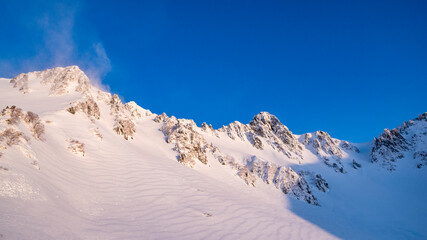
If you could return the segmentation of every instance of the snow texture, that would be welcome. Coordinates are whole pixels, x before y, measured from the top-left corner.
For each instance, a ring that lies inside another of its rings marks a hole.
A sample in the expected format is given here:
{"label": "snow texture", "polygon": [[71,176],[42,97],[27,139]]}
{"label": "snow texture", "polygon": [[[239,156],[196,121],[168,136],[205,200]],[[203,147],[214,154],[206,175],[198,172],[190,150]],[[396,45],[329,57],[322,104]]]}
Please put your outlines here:
{"label": "snow texture", "polygon": [[93,86],[87,76],[76,66],[20,74],[12,79],[0,78],[0,212],[0,238],[9,239],[427,239],[427,207],[426,169],[427,161],[427,112],[391,130],[387,129],[371,142],[357,144],[334,138],[324,131],[295,135],[272,114],[265,112],[258,113],[247,125],[236,121],[217,130],[205,122],[199,127],[191,120],[154,114],[133,102],[123,103],[117,95],[102,91]]}

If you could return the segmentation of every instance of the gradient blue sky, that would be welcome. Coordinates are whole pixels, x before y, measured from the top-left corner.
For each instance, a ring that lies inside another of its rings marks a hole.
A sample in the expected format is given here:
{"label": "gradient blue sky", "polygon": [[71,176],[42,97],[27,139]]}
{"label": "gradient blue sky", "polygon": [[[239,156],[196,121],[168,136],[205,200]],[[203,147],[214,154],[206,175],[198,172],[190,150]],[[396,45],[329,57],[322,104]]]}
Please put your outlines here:
{"label": "gradient blue sky", "polygon": [[78,65],[94,79],[100,81],[127,101],[135,101],[141,106],[154,112],[194,119],[198,125],[205,121],[217,128],[236,120],[247,124],[259,111],[267,111],[275,115],[296,134],[321,130],[329,132],[333,137],[358,142],[368,141],[381,133],[384,128],[392,128],[427,111],[427,1],[197,1],[0,1],[0,77],[12,77],[18,73],[66,65]]}

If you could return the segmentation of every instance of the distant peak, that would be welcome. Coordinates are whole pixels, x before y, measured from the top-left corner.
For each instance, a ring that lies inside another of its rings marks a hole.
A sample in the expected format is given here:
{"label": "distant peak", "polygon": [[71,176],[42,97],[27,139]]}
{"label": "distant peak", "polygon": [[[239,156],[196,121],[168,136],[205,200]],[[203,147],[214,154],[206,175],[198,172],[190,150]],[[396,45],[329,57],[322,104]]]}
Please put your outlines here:
{"label": "distant peak", "polygon": [[251,122],[249,123],[252,125],[259,125],[259,124],[263,125],[267,125],[274,126],[278,124],[283,125],[276,116],[271,114],[267,112],[260,112],[259,114],[255,115]]}
{"label": "distant peak", "polygon": [[265,111],[261,111],[261,112],[254,116],[255,117],[273,117],[271,116],[276,117],[274,115],[270,114],[270,113]]}

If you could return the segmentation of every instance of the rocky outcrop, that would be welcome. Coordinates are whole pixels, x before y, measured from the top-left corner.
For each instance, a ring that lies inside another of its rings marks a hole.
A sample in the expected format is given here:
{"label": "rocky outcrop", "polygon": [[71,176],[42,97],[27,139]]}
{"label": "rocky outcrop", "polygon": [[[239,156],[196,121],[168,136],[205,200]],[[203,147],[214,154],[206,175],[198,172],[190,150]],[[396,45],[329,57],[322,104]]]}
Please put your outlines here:
{"label": "rocky outcrop", "polygon": [[38,83],[49,87],[49,95],[57,96],[75,92],[83,94],[83,100],[80,101],[67,108],[67,111],[73,114],[80,112],[84,113],[88,118],[100,119],[101,115],[97,101],[100,100],[111,106],[111,114],[114,118],[114,123],[113,130],[127,140],[132,139],[136,130],[135,121],[144,116],[151,115],[151,112],[140,107],[134,102],[123,104],[117,95],[112,95],[93,88],[88,77],[76,66],[69,67],[59,67],[43,71],[20,74],[11,80],[10,82],[23,93],[27,93],[32,92],[31,85]]}
{"label": "rocky outcrop", "polygon": [[413,158],[417,161],[417,168],[420,168],[426,165],[427,165],[427,151],[417,151],[413,154]]}
{"label": "rocky outcrop", "polygon": [[[313,194],[309,185],[304,176],[312,176],[309,174],[301,175],[290,168],[278,165],[268,162],[260,160],[257,156],[253,156],[245,160],[243,164],[238,163],[233,157],[223,154],[216,146],[211,148],[212,155],[223,165],[226,165],[237,171],[237,174],[247,185],[255,187],[257,179],[258,179],[267,184],[273,184],[276,188],[281,190],[285,194],[289,195],[298,199],[314,205],[319,205],[317,198]],[[324,191],[328,190],[328,185],[324,179],[319,175],[315,176],[316,181],[313,180],[313,185]]]}
{"label": "rocky outcrop", "polygon": [[3,151],[7,149],[7,147],[10,147],[14,145],[17,145],[22,142],[28,142],[30,139],[22,132],[13,128],[8,128],[1,131],[0,132],[0,150]]}
{"label": "rocky outcrop", "polygon": [[9,147],[16,147],[26,158],[31,159],[31,163],[36,169],[40,170],[40,167],[38,166],[37,159],[34,153],[29,145],[30,141],[30,138],[27,134],[29,133],[33,135],[34,139],[39,140],[44,140],[44,125],[41,121],[37,114],[27,111],[29,112],[24,111],[16,106],[7,107],[1,111],[0,116],[0,158]]}
{"label": "rocky outcrop", "polygon": [[333,168],[336,172],[345,173],[344,167],[342,161],[343,156],[344,156],[343,152],[339,146],[343,145],[347,148],[355,149],[359,150],[356,148],[351,146],[348,142],[340,143],[340,141],[332,138],[328,133],[321,131],[317,131],[312,133],[303,134],[300,139],[302,139],[302,143],[314,154],[321,158],[326,165]]}
{"label": "rocky outcrop", "polygon": [[206,153],[208,146],[206,141],[201,134],[196,131],[197,125],[191,120],[181,119],[177,119],[173,116],[169,118],[164,112],[162,115],[159,115],[154,118],[154,121],[162,124],[160,129],[165,136],[167,144],[168,143],[176,144],[173,149],[178,153],[178,158],[177,156],[179,162],[190,167],[194,167],[197,160],[204,164],[208,162]]}
{"label": "rocky outcrop", "polygon": [[288,158],[302,160],[302,152],[303,148],[291,131],[278,120],[275,116],[266,112],[262,112],[252,118],[254,119],[250,123],[246,125],[236,121],[218,130],[220,132],[225,132],[230,138],[234,140],[238,139],[242,141],[248,141],[256,148],[261,150],[265,149],[265,145],[269,145],[274,149],[285,154]]}
{"label": "rocky outcrop", "polygon": [[405,152],[409,150],[411,146],[410,142],[409,142],[403,137],[398,129],[388,130],[390,129],[385,129],[383,133],[377,138],[374,138],[374,146],[371,152],[372,162],[378,162],[382,166],[388,170],[393,171],[396,167],[396,163],[398,159],[403,159]]}
{"label": "rocky outcrop", "polygon": [[361,164],[357,162],[353,159],[352,164],[352,165],[354,169],[358,169],[362,167],[362,165]]}
{"label": "rocky outcrop", "polygon": [[205,122],[203,122],[200,128],[203,132],[210,133],[212,135],[217,136],[215,137],[219,138],[219,135],[217,131],[213,129],[212,125],[210,123],[209,125]]}
{"label": "rocky outcrop", "polygon": [[250,131],[251,130],[250,127],[239,122],[236,121],[226,126],[224,126],[218,131],[224,132],[232,139],[234,140],[237,139],[244,141],[246,140],[246,133]]}
{"label": "rocky outcrop", "polygon": [[416,118],[403,123],[403,124],[392,130],[386,129],[384,131],[378,138],[374,138],[374,145],[371,151],[371,161],[375,163],[379,163],[381,166],[390,171],[396,170],[398,161],[406,157],[414,159],[417,167],[420,168],[427,164],[427,113],[423,113]]}
{"label": "rocky outcrop", "polygon": [[239,166],[238,165],[233,157],[223,154],[218,147],[211,146],[211,152],[214,158],[218,160],[222,165],[228,165],[235,169],[238,169]]}
{"label": "rocky outcrop", "polygon": [[29,86],[29,81],[39,81],[43,85],[48,86],[50,91],[49,94],[55,96],[62,95],[73,92],[85,93],[92,86],[87,76],[76,66],[71,66],[69,67],[59,67],[42,71],[38,71],[29,73],[24,73],[17,76],[13,78],[10,82],[14,84],[14,88],[18,88],[24,94],[28,93],[32,91]]}
{"label": "rocky outcrop", "polygon": [[133,139],[134,135],[136,131],[136,121],[141,118],[145,116],[150,116],[151,112],[140,107],[134,102],[130,102],[125,104],[124,105],[118,96],[115,94],[111,96],[108,103],[110,106],[110,112],[114,119],[115,123],[113,129],[116,133],[123,136],[125,140]]}
{"label": "rocky outcrop", "polygon": [[313,194],[309,185],[303,176],[294,171],[293,169],[260,160],[254,155],[247,163],[246,167],[249,171],[257,176],[264,182],[268,184],[273,184],[277,188],[281,190],[285,194],[290,195],[300,200],[306,201],[307,203],[315,205],[319,205],[317,198]]}
{"label": "rocky outcrop", "polygon": [[311,171],[299,171],[298,174],[303,177],[310,185],[314,186],[320,191],[324,192],[328,192],[329,190],[329,185],[327,182],[321,175]]}
{"label": "rocky outcrop", "polygon": [[244,141],[248,140],[252,145],[254,147],[261,150],[265,147],[264,146],[262,140],[258,137],[251,127],[250,125],[245,125],[239,122],[236,121],[226,126],[224,126],[217,131],[221,132],[225,132],[228,136],[229,137],[234,140],[239,139],[242,141]]}
{"label": "rocky outcrop", "polygon": [[92,117],[98,120],[100,119],[100,111],[98,105],[93,99],[94,98],[89,98],[85,101],[76,103],[74,106],[68,108],[67,111],[71,113],[72,114],[76,114],[76,112],[80,112],[84,113],[87,117],[91,118]]}
{"label": "rocky outcrop", "polygon": [[30,92],[29,83],[28,85],[29,79],[29,75],[27,74],[21,74],[10,80],[10,83],[12,83],[14,88],[18,88],[19,91],[25,94],[27,94]]}
{"label": "rocky outcrop", "polygon": [[124,107],[123,111],[127,114],[129,118],[134,119],[140,119],[147,116],[151,116],[153,114],[148,110],[144,109],[136,104],[134,101],[130,101],[130,102],[124,104],[123,107]]}
{"label": "rocky outcrop", "polygon": [[116,119],[115,125],[113,129],[117,134],[122,135],[125,140],[133,139],[134,133],[136,132],[136,128],[135,125],[132,120],[126,119]]}
{"label": "rocky outcrop", "polygon": [[330,157],[332,156],[337,158],[341,158],[343,157],[343,153],[341,149],[339,147],[339,141],[334,141],[328,133],[321,131],[315,131],[317,132],[304,134],[304,140],[303,144],[307,146],[311,146],[315,154],[324,157]]}
{"label": "rocky outcrop", "polygon": [[22,121],[28,128],[33,135],[35,139],[39,140],[43,140],[44,138],[43,137],[45,129],[44,125],[41,121],[38,115],[34,113],[29,111],[27,112],[22,110],[22,109],[15,106],[9,107],[7,106],[6,108],[2,110],[0,115],[3,120],[9,125],[13,126],[18,124]]}
{"label": "rocky outcrop", "polygon": [[68,139],[67,142],[69,143],[68,150],[69,150],[73,153],[77,155],[84,156],[85,154],[85,144],[77,140],[73,139]]}
{"label": "rocky outcrop", "polygon": [[281,123],[275,116],[270,114],[266,112],[261,112],[253,118],[253,119],[249,124],[251,128],[256,135],[264,138],[271,147],[285,154],[288,158],[295,159],[302,159],[302,152],[303,148],[297,139],[288,128]]}
{"label": "rocky outcrop", "polygon": [[339,147],[342,149],[344,149],[348,151],[352,151],[356,153],[360,153],[360,151],[357,147],[350,143],[346,141],[340,140],[339,139],[340,143]]}
{"label": "rocky outcrop", "polygon": [[[94,118],[98,120],[101,118],[101,113],[97,101],[101,103],[107,104],[110,108],[110,114],[113,116],[114,120],[113,130],[118,134],[122,136],[126,140],[134,139],[133,138],[136,131],[136,121],[141,118],[146,116],[150,116],[151,112],[140,107],[133,101],[123,104],[117,94],[112,95],[104,92],[99,91],[95,93],[94,97],[89,93],[85,95],[84,99],[78,102],[73,104],[71,107],[67,108],[67,111],[72,114],[80,112],[86,115],[90,119],[94,122]],[[99,138],[100,134],[95,133]]]}

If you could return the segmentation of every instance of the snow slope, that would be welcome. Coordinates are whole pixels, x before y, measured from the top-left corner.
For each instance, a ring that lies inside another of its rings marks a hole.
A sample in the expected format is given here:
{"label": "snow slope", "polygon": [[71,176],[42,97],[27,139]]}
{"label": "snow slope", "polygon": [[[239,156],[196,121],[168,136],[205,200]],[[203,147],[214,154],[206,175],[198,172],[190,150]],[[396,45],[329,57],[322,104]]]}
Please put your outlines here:
{"label": "snow slope", "polygon": [[199,127],[192,121],[154,114],[132,102],[123,104],[118,97],[97,89],[77,66],[18,75],[13,79],[0,79],[0,157],[0,239],[427,239],[427,189],[426,185],[427,119],[425,114],[391,131],[387,130],[372,142],[355,144],[336,139],[321,131],[296,136],[270,113],[259,113],[248,125],[236,122],[217,130],[205,124]]}

